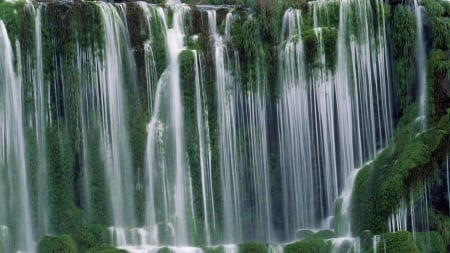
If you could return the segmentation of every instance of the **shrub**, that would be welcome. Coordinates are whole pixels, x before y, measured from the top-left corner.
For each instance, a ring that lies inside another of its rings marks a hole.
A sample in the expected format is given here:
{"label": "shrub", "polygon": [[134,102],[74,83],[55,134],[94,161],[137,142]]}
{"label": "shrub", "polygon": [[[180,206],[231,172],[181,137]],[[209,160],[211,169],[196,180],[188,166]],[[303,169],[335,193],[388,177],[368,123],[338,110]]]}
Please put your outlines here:
{"label": "shrub", "polygon": [[69,235],[60,235],[62,236],[53,237],[49,236],[45,236],[39,241],[37,252],[40,253],[76,253],[78,252],[76,244],[72,237]]}
{"label": "shrub", "polygon": [[302,241],[286,245],[284,249],[284,253],[327,253],[331,251],[331,242],[329,241],[318,239],[310,239]]}

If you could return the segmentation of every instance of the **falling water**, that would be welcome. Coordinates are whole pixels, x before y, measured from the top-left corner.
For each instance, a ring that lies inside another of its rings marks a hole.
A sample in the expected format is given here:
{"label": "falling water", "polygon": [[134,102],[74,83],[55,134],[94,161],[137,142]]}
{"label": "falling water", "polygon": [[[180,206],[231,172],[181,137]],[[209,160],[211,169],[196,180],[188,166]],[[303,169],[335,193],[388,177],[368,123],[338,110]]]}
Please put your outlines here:
{"label": "falling water", "polygon": [[[222,9],[211,6],[201,6],[193,10],[177,1],[168,1],[169,6],[163,7],[142,2],[124,4],[88,3],[97,8],[104,34],[101,43],[94,38],[85,46],[78,31],[74,34],[75,58],[70,60],[77,72],[75,91],[49,91],[44,80],[43,54],[55,65],[49,73],[64,79],[64,52],[58,52],[56,34],[51,34],[52,41],[45,41],[45,32],[41,25],[41,7],[36,7],[34,32],[36,37],[32,89],[32,124],[38,152],[38,202],[39,233],[48,233],[48,201],[46,193],[46,149],[45,128],[52,124],[47,110],[55,110],[68,125],[68,114],[74,119],[80,139],[76,155],[76,172],[83,189],[76,193],[86,222],[108,224],[113,244],[133,252],[155,252],[165,245],[170,245],[169,250],[179,252],[202,252],[200,248],[189,247],[200,241],[208,246],[225,243],[224,252],[238,252],[237,243],[251,240],[269,242],[293,239],[296,230],[302,228],[331,228],[323,220],[330,220],[337,196],[345,196],[341,215],[345,216],[350,197],[350,186],[358,167],[375,156],[377,150],[385,146],[392,137],[389,72],[384,19],[374,19],[369,0],[343,0],[339,8],[339,27],[329,23],[322,10],[328,6],[326,1],[310,2],[314,28],[305,25],[301,10],[288,9],[283,16],[281,42],[278,48],[278,98],[268,96],[270,86],[263,61],[260,55],[242,62],[240,49],[233,48],[233,29],[252,19],[251,15],[244,17],[235,8],[222,17]],[[9,107],[1,108],[0,141],[0,178],[11,176],[10,162],[17,163],[13,180],[0,184],[0,203],[8,203],[10,184],[21,185],[20,204],[20,226],[24,244],[20,249],[33,249],[27,191],[22,122],[20,80],[13,72],[12,53],[1,60],[3,76],[20,84],[3,90],[1,96]],[[129,117],[148,117],[145,161],[135,161],[144,165],[145,185],[133,185],[134,171],[131,151],[127,99],[126,93],[129,87],[134,87],[137,74],[145,80],[141,87],[147,98],[144,115],[133,115]],[[184,104],[184,86],[179,61],[183,52],[192,53],[194,81],[185,85],[193,91],[192,105]],[[204,34],[189,34],[185,28],[195,15],[208,25],[207,32],[206,51],[188,49],[186,41],[196,45]],[[16,240],[10,213],[0,208],[0,242]],[[316,66],[309,62],[302,35],[310,31],[318,41]],[[336,39],[336,69],[331,69],[325,41],[331,33]],[[141,14],[143,27],[127,29],[128,9],[130,5]],[[143,53],[131,48],[130,37],[136,32],[143,36]],[[354,238],[344,237],[333,241],[336,250],[358,242]],[[136,71],[132,52],[143,59],[142,74]],[[76,110],[71,111],[64,103],[74,93]],[[240,77],[250,68],[256,78],[249,80]],[[165,60],[156,56],[161,44],[165,46]],[[350,27],[349,15],[355,15],[356,30]],[[347,222],[339,235],[349,236],[349,226]],[[269,248],[269,252],[283,252],[280,244]],[[41,49],[46,42],[54,46],[48,52]],[[191,168],[190,162],[198,159],[198,168]],[[197,157],[191,157],[190,145],[194,146]],[[134,203],[136,196],[142,197],[144,203]],[[255,41],[255,52],[264,48]],[[193,118],[185,118],[188,110],[193,111]],[[383,10],[381,0],[376,2],[378,9]],[[188,131],[195,132],[195,137],[188,136]],[[134,218],[142,216],[142,224]],[[99,184],[105,187],[98,193]],[[97,203],[99,198],[107,203]],[[50,94],[56,98],[50,102]]]}
{"label": "falling water", "polygon": [[[3,105],[0,109],[0,131],[2,135],[0,137],[0,167],[2,177],[1,188],[0,197],[4,198],[2,203],[8,203],[6,208],[0,209],[0,222],[3,231],[5,226],[15,228],[11,238],[20,238],[20,240],[14,240],[17,250],[28,252],[32,252],[34,247],[30,209],[30,205],[26,164],[24,135],[23,128],[22,90],[21,77],[15,71],[13,50],[5,27],[2,21],[0,21],[0,47],[4,51],[0,55],[0,97]],[[18,62],[16,66],[18,73],[21,73],[20,50],[18,43],[16,43],[17,58]]]}
{"label": "falling water", "polygon": [[[147,180],[147,226],[151,229],[156,229],[159,238],[163,238],[163,242],[178,245],[188,245],[187,209],[192,201],[190,177],[186,167],[183,128],[183,124],[178,57],[184,48],[184,20],[190,9],[187,5],[177,5],[173,7],[173,28],[168,28],[166,18],[161,8],[156,10],[157,15],[163,25],[165,35],[167,39],[166,43],[169,60],[167,68],[161,76],[158,82],[154,99],[152,118],[147,127],[148,132],[146,154]],[[153,208],[157,202],[162,203],[162,215]],[[148,6],[140,5],[143,9],[148,11]],[[161,96],[169,96],[163,102]],[[164,109],[164,114],[159,112]]]}
{"label": "falling water", "polygon": [[[247,91],[245,97],[239,85],[240,81],[234,78],[239,75],[240,71],[239,59],[236,52],[228,49],[226,44],[231,37],[230,28],[233,17],[232,13],[227,14],[225,20],[225,36],[221,36],[217,30],[217,15],[216,10],[207,10],[209,31],[213,43],[216,90],[218,102],[217,112],[219,116],[220,160],[223,203],[225,209],[223,218],[224,228],[224,243],[230,243],[245,240],[263,240],[270,241],[272,236],[271,198],[270,194],[266,108],[266,102],[264,97],[265,89],[264,77],[255,81],[256,90]],[[247,212],[246,207],[252,207],[253,216],[243,220]],[[249,144],[250,153],[239,145],[246,140]],[[248,132],[239,131],[240,124],[248,126]],[[251,174],[246,175],[242,167],[247,167]],[[251,230],[254,235],[243,235]],[[259,63],[256,59],[257,71],[259,71]],[[257,76],[261,77],[263,73],[257,73]],[[234,76],[233,71],[239,74]]]}
{"label": "falling water", "polygon": [[38,165],[38,199],[37,197],[38,209],[39,234],[42,235],[48,233],[49,223],[48,196],[47,163],[47,153],[45,133],[46,125],[46,90],[44,86],[43,68],[42,49],[41,24],[42,6],[38,6],[36,9],[35,18],[35,44],[36,60],[35,77],[33,81],[33,89],[34,93],[33,96],[34,100],[36,137]]}
{"label": "falling water", "polygon": [[180,82],[178,56],[184,47],[184,18],[190,9],[186,6],[176,6],[174,11],[173,24],[173,28],[167,30],[167,45],[169,56],[169,68],[170,72],[169,83],[171,107],[171,117],[173,132],[175,150],[175,211],[176,225],[175,230],[177,231],[175,240],[177,245],[187,245],[188,241],[187,233],[186,214],[186,209],[187,203],[185,199],[186,183],[186,166],[184,158],[184,152],[183,123],[182,108],[180,90]]}
{"label": "falling water", "polygon": [[203,92],[201,72],[202,74],[201,63],[196,51],[193,51],[194,57],[195,80],[196,100],[197,127],[198,131],[199,141],[200,163],[201,174],[202,196],[205,233],[206,241],[207,245],[211,245],[211,225],[214,230],[216,226],[216,213],[214,205],[214,195],[212,182],[211,153],[209,134],[208,121],[206,107],[204,100],[205,95]]}
{"label": "falling water", "polygon": [[[125,99],[122,86],[125,82],[124,75],[125,70],[121,63],[131,52],[129,44],[124,39],[127,33],[123,22],[114,6],[104,3],[97,3],[100,10],[105,32],[105,37],[104,62],[101,62],[98,71],[99,78],[98,83],[99,89],[100,123],[100,136],[103,156],[105,167],[105,177],[108,188],[111,203],[112,213],[112,224],[117,227],[121,227],[134,226],[134,207],[131,169],[131,164],[129,144],[126,126],[125,105]],[[125,244],[126,242],[118,240],[118,244]],[[121,41],[125,41],[124,46]]]}
{"label": "falling water", "polygon": [[427,128],[426,111],[427,110],[426,105],[427,90],[426,83],[426,54],[424,34],[423,27],[423,16],[422,18],[423,7],[419,5],[419,0],[414,0],[414,8],[416,19],[416,29],[417,33],[416,44],[417,45],[416,52],[416,59],[417,81],[417,85],[419,104],[419,117],[421,124],[421,130],[423,131]]}
{"label": "falling water", "polygon": [[[394,232],[403,231],[407,231],[408,217],[408,205],[411,209],[411,213],[413,213],[413,206],[411,202],[411,206],[407,204],[405,199],[402,199],[397,209],[388,219],[388,231],[394,233]],[[413,217],[415,216],[410,216]]]}
{"label": "falling water", "polygon": [[11,240],[10,235],[8,227],[4,225],[0,225],[0,250],[3,252],[10,252],[13,250],[10,248]]}
{"label": "falling water", "polygon": [[[316,227],[320,225],[320,221],[330,215],[334,205],[334,201],[343,189],[346,181],[354,168],[362,166],[363,162],[374,157],[377,150],[387,144],[392,135],[392,120],[389,114],[390,106],[390,82],[384,23],[384,19],[376,19],[381,23],[375,23],[369,1],[342,1],[340,7],[340,21],[337,33],[337,70],[333,71],[326,68],[328,58],[324,50],[324,33],[333,33],[335,28],[328,26],[327,20],[323,20],[319,17],[317,8],[327,8],[323,4],[312,2],[314,27],[312,31],[318,40],[316,65],[311,67],[312,75],[308,75],[304,67],[305,47],[300,37],[309,31],[302,31],[300,10],[288,10],[283,17],[282,40],[284,44],[280,52],[281,94],[278,106],[280,154],[283,184],[283,193],[286,230],[286,234],[293,234],[293,230],[304,227]],[[348,17],[351,7],[356,8],[354,14],[357,21],[356,31],[350,31]],[[369,35],[374,33],[375,26],[378,32],[376,38]],[[377,2],[378,8],[382,10],[382,2]]]}
{"label": "falling water", "polygon": [[[234,238],[242,238],[241,212],[242,200],[240,185],[238,181],[240,171],[237,162],[239,158],[238,151],[236,147],[237,143],[236,115],[235,114],[237,104],[234,92],[233,78],[228,67],[233,65],[230,61],[227,49],[224,44],[223,39],[217,32],[216,21],[216,12],[213,10],[208,10],[208,19],[209,31],[213,39],[214,45],[213,49],[214,53],[217,97],[218,101],[218,108],[219,122],[221,165],[224,209],[224,242],[234,242]],[[227,22],[230,22],[231,15],[227,15]]]}

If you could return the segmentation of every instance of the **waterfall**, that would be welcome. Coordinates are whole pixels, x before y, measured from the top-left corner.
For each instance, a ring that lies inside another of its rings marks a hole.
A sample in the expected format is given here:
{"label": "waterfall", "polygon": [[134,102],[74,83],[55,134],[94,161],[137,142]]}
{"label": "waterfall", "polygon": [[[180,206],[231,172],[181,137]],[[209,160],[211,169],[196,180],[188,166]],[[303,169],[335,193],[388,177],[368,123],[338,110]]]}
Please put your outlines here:
{"label": "waterfall", "polygon": [[[329,26],[328,21],[319,19],[317,8],[327,8],[319,2],[312,2],[314,27],[307,31],[302,31],[302,18],[299,10],[288,10],[283,17],[282,41],[286,44],[280,50],[281,96],[277,108],[278,112],[280,152],[283,186],[283,194],[285,201],[285,215],[286,233],[292,234],[293,230],[303,227],[318,227],[320,221],[330,215],[333,209],[334,201],[342,190],[346,180],[354,169],[362,166],[364,162],[375,157],[376,151],[387,144],[392,136],[392,121],[389,112],[391,110],[390,79],[384,19],[377,19],[379,23],[375,23],[369,1],[342,1],[340,5],[340,21],[337,36],[337,66],[335,71],[327,69],[327,62],[330,58],[324,50],[324,33],[335,34],[335,28]],[[315,37],[318,42],[316,61],[311,69],[304,69],[306,50],[301,35]],[[355,8],[354,14],[357,24],[355,31],[348,29],[350,8]],[[368,36],[376,31],[374,27],[378,28],[376,37]],[[377,1],[378,8],[382,10],[382,2]]]}
{"label": "waterfall", "polygon": [[[0,208],[0,223],[2,227],[2,240],[6,242],[5,235],[7,230],[15,229],[11,237],[14,243],[12,247],[25,252],[32,252],[35,248],[32,226],[30,203],[27,174],[27,167],[25,153],[25,146],[23,126],[22,89],[21,76],[16,73],[21,73],[20,50],[18,42],[16,44],[17,60],[17,64],[14,66],[14,53],[4,24],[0,20],[0,48],[2,48],[2,54],[0,54],[0,95],[1,101],[4,101],[0,109],[0,167],[2,178],[0,190],[0,197],[6,205],[6,208]],[[7,247],[7,245],[2,245],[2,247]]]}
{"label": "waterfall", "polygon": [[35,75],[33,83],[35,116],[34,117],[36,132],[37,153],[38,163],[38,220],[40,229],[39,234],[47,234],[49,227],[48,193],[47,188],[48,183],[47,176],[47,152],[45,135],[46,121],[46,103],[45,105],[46,97],[46,91],[44,85],[43,68],[42,49],[41,24],[42,6],[38,6],[36,9],[35,18],[35,38],[36,62]]}
{"label": "waterfall", "polygon": [[11,250],[10,246],[11,240],[8,227],[4,225],[0,225],[0,248],[2,251],[3,252],[10,252]]}
{"label": "waterfall", "polygon": [[193,51],[194,55],[195,80],[196,102],[197,125],[199,140],[200,164],[201,173],[202,199],[204,216],[205,236],[207,245],[211,245],[211,229],[216,229],[216,213],[214,203],[214,193],[212,183],[211,156],[210,135],[208,126],[209,124],[207,116],[207,110],[205,100],[205,94],[203,93],[202,80],[202,75],[201,62],[199,56],[196,51]]}
{"label": "waterfall", "polygon": [[[126,27],[115,7],[104,3],[98,3],[98,8],[100,12],[105,32],[105,47],[101,57],[93,50],[84,50],[77,45],[78,68],[82,83],[80,87],[79,104],[82,112],[80,115],[82,144],[83,148],[82,163],[84,179],[84,187],[86,207],[86,213],[90,215],[92,202],[90,194],[91,176],[94,171],[89,171],[89,168],[101,169],[96,166],[104,167],[105,189],[108,193],[111,212],[111,220],[107,223],[119,228],[135,226],[134,215],[134,205],[132,184],[131,163],[128,136],[126,128],[126,120],[125,109],[126,103],[122,86],[125,81],[125,69],[122,65],[130,56],[130,48],[123,39],[127,37]],[[126,244],[125,239],[118,236],[115,240],[119,244]],[[101,155],[101,157],[94,157],[94,154]],[[99,142],[94,144],[96,138]],[[96,159],[101,158],[101,163]]]}
{"label": "waterfall", "polygon": [[[224,212],[223,222],[224,226],[224,243],[230,243],[245,240],[272,240],[272,232],[271,200],[269,181],[268,143],[265,92],[265,77],[255,80],[255,90],[243,91],[240,80],[235,78],[240,74],[239,56],[236,51],[229,50],[226,44],[233,35],[230,31],[231,22],[234,22],[232,13],[226,13],[224,37],[217,32],[217,15],[216,10],[207,10],[209,31],[213,44],[216,88],[218,103],[217,112],[219,116],[220,165]],[[251,207],[254,214],[250,221],[243,220],[246,215],[246,207]],[[262,73],[258,72],[260,65],[257,58],[254,63],[257,67],[257,76],[261,77]],[[250,152],[241,146],[243,142],[248,142]],[[240,131],[239,126],[248,126],[247,132]],[[243,171],[243,168],[248,168],[249,174]],[[232,75],[234,71],[238,75]]]}
{"label": "waterfall", "polygon": [[[67,232],[52,217],[66,218],[58,208],[57,198],[64,194],[68,221],[102,225],[109,229],[109,243],[132,252],[154,252],[166,248],[173,252],[203,252],[199,245],[232,253],[240,251],[240,243],[252,241],[265,242],[269,252],[283,252],[283,242],[294,240],[299,229],[333,229],[333,215],[342,216],[334,234],[343,238],[330,240],[335,251],[359,248],[359,240],[351,238],[349,211],[352,186],[358,170],[393,139],[391,80],[383,1],[358,0],[326,1],[308,1],[307,9],[287,9],[282,16],[278,42],[263,41],[258,17],[249,9],[236,6],[186,5],[172,0],[163,6],[140,2],[125,3],[79,2],[67,5],[44,3],[28,7],[32,17],[21,30],[22,37],[31,28],[30,42],[19,36],[15,51],[11,46],[4,25],[0,24],[0,101],[0,203],[7,203],[6,208],[0,207],[0,251],[33,251],[37,240],[46,234]],[[404,207],[389,220],[393,230],[403,229],[404,211],[411,212],[406,201]],[[57,170],[66,173],[67,188],[55,193],[61,187]],[[23,58],[26,78],[19,75]],[[23,48],[28,51],[22,59],[19,50]]]}
{"label": "waterfall", "polygon": [[[237,136],[235,108],[237,105],[233,85],[233,80],[228,68],[234,63],[230,61],[227,49],[224,45],[223,38],[217,33],[216,22],[216,13],[213,9],[208,12],[208,21],[209,31],[213,39],[214,61],[217,91],[219,123],[221,163],[221,170],[224,214],[224,236],[225,242],[232,242],[236,238],[242,238],[241,214],[242,200],[240,185],[237,181],[240,176],[237,174],[240,173],[237,166],[239,155],[236,148]],[[230,22],[232,15],[227,15],[226,22]]]}
{"label": "waterfall", "polygon": [[426,53],[423,24],[423,19],[422,15],[423,9],[419,4],[418,0],[414,0],[414,10],[416,18],[416,31],[417,35],[416,42],[416,55],[417,83],[419,111],[419,115],[418,116],[421,123],[421,130],[424,131],[427,127],[427,114],[427,98],[426,61]]}
{"label": "waterfall", "polygon": [[[152,117],[147,127],[148,132],[146,153],[147,191],[147,226],[151,229],[156,229],[157,237],[167,243],[183,246],[189,244],[187,221],[187,208],[192,206],[191,185],[190,174],[185,159],[185,152],[183,130],[183,120],[180,87],[180,82],[178,56],[184,48],[184,19],[189,12],[190,8],[184,5],[177,5],[173,7],[173,27],[169,28],[164,14],[161,9],[157,9],[157,17],[161,20],[166,38],[166,47],[169,58],[167,67],[158,82],[154,98]],[[155,203],[162,203],[162,213],[154,209]],[[148,6],[140,5],[143,9],[148,11]],[[161,96],[169,97],[162,102]],[[189,219],[195,219],[192,214]]]}
{"label": "waterfall", "polygon": [[181,102],[178,57],[181,51],[184,47],[184,21],[183,19],[189,10],[189,8],[185,6],[176,6],[175,8],[173,20],[173,28],[167,30],[167,45],[169,56],[169,71],[170,69],[169,85],[171,105],[170,104],[171,121],[174,140],[175,152],[175,197],[174,201],[175,207],[175,214],[176,224],[175,229],[177,232],[175,240],[177,245],[187,245],[188,241],[187,235],[186,210],[187,203],[185,199],[186,185],[186,174],[186,167],[184,157],[184,147],[182,106]]}

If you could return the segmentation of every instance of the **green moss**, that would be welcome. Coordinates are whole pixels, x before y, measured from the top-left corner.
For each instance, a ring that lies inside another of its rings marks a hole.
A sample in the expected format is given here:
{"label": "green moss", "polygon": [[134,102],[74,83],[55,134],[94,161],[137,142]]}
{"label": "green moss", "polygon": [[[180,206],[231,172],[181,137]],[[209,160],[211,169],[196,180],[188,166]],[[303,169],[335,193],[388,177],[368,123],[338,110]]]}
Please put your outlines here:
{"label": "green moss", "polygon": [[450,17],[445,17],[436,16],[432,17],[432,26],[433,42],[433,46],[436,48],[446,49],[450,49]]}
{"label": "green moss", "polygon": [[37,252],[40,253],[77,253],[78,251],[77,247],[75,242],[70,235],[60,235],[62,236],[53,237],[49,236],[45,236],[40,240],[37,248]]}
{"label": "green moss", "polygon": [[89,224],[87,225],[83,225],[79,231],[75,234],[75,238],[79,246],[80,250],[91,249],[99,247],[104,245],[105,243],[105,229],[102,225],[94,224]]}
{"label": "green moss", "polygon": [[203,248],[203,251],[206,253],[225,253],[225,250],[223,246],[220,246],[216,247],[207,247]]}
{"label": "green moss", "polygon": [[239,245],[238,247],[239,249],[239,253],[266,253],[268,252],[268,248],[267,245],[261,243],[253,242],[247,242],[249,243],[244,243]]}
{"label": "green moss", "polygon": [[334,232],[331,230],[321,230],[317,232],[312,236],[311,235],[310,239],[323,239],[321,240],[329,239],[334,237]]}
{"label": "green moss", "polygon": [[416,23],[414,14],[412,12],[402,5],[398,5],[393,8],[391,23],[393,56],[394,62],[394,88],[396,96],[399,100],[399,109],[402,113],[412,102],[415,73],[415,68],[414,57],[416,49],[415,41],[416,35]]}
{"label": "green moss", "polygon": [[5,26],[12,45],[14,45],[15,40],[19,38],[22,22],[21,23],[24,10],[25,1],[20,1],[12,3],[13,2],[0,1],[0,20],[2,20]]}
{"label": "green moss", "polygon": [[396,135],[394,143],[387,148],[378,156],[376,160],[362,169],[358,174],[355,180],[351,203],[351,209],[353,220],[352,224],[354,233],[360,235],[365,230],[369,230],[375,233],[381,234],[387,231],[387,222],[388,218],[396,209],[402,199],[409,199],[412,191],[414,196],[421,192],[423,187],[422,183],[425,179],[432,178],[437,171],[437,161],[445,155],[450,137],[450,122],[446,114],[435,127],[425,132],[417,134],[417,122],[413,121],[406,124],[405,120],[401,120]]}
{"label": "green moss", "polygon": [[162,247],[164,248],[160,248],[157,252],[158,253],[172,253],[172,251],[167,247]]}
{"label": "green moss", "polygon": [[450,60],[447,55],[447,53],[439,49],[432,51],[428,62],[427,71],[428,93],[428,102],[429,114],[433,122],[436,122],[438,118],[446,113],[445,98],[442,94],[444,93],[443,88],[443,84],[448,80],[450,80]]}
{"label": "green moss", "polygon": [[326,240],[316,239],[310,239],[302,241],[286,245],[284,248],[284,253],[327,253],[331,252],[331,242]]}
{"label": "green moss", "polygon": [[418,249],[414,243],[411,234],[408,232],[398,232],[396,233],[387,233],[383,235],[383,239],[382,240],[378,245],[377,250],[378,248],[377,253],[387,252],[392,253],[406,253],[404,252],[413,253],[419,253]]}
{"label": "green moss", "polygon": [[436,213],[434,212],[429,212],[430,216],[430,222],[432,225],[433,229],[437,231],[441,236],[443,238],[444,244],[448,247],[450,247],[450,218],[448,215]]}
{"label": "green moss", "polygon": [[111,247],[105,247],[107,246],[103,247],[92,249],[84,252],[87,253],[127,253],[128,251],[121,249],[119,249]]}
{"label": "green moss", "polygon": [[316,34],[314,30],[315,29],[309,29],[302,32],[302,37],[304,45],[305,55],[305,60],[308,65],[313,66],[317,66],[318,62],[318,54],[319,42]]}
{"label": "green moss", "polygon": [[441,16],[445,13],[445,9],[443,5],[441,4],[439,0],[421,0],[420,3],[422,5],[425,7],[429,16]]}
{"label": "green moss", "polygon": [[446,253],[446,246],[442,237],[438,232],[434,231],[429,231],[431,232],[419,232],[415,233],[415,237],[416,237],[415,241],[417,246],[419,250],[419,252],[436,253]]}
{"label": "green moss", "polygon": [[336,29],[334,28],[325,28],[323,29],[322,30],[322,37],[326,63],[326,68],[333,72],[334,72],[336,68],[337,54],[337,39],[338,33]]}

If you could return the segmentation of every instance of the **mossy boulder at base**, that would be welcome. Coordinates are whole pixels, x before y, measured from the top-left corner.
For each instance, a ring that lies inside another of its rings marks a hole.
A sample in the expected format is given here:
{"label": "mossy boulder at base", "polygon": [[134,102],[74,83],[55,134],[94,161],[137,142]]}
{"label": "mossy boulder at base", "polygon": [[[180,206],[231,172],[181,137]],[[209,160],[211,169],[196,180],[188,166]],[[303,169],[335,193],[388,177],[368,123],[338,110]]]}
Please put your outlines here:
{"label": "mossy boulder at base", "polygon": [[172,251],[167,247],[162,247],[164,248],[160,248],[157,252],[158,253],[172,253]]}
{"label": "mossy boulder at base", "polygon": [[61,235],[59,236],[44,236],[39,242],[37,252],[40,253],[78,253],[77,245],[73,239],[70,235]]}
{"label": "mossy boulder at base", "polygon": [[396,233],[387,233],[383,235],[381,240],[378,245],[376,253],[388,252],[391,253],[419,253],[419,250],[414,243],[412,236],[409,232],[398,232]]}
{"label": "mossy boulder at base", "polygon": [[284,253],[327,253],[331,252],[331,243],[329,240],[313,239],[308,239],[306,240],[286,245],[284,249]]}
{"label": "mossy boulder at base", "polygon": [[244,243],[239,245],[238,247],[239,249],[239,253],[266,253],[268,252],[268,248],[267,245],[261,243],[253,242],[247,242],[249,243]]}
{"label": "mossy boulder at base", "polygon": [[86,251],[86,253],[128,253],[128,251],[121,249],[119,249],[111,247],[99,247],[101,248],[97,248],[90,250]]}
{"label": "mossy boulder at base", "polygon": [[105,230],[103,226],[98,224],[86,224],[88,225],[83,225],[77,235],[77,241],[81,249],[87,249],[99,247],[104,245],[105,243]]}
{"label": "mossy boulder at base", "polygon": [[217,246],[213,247],[207,247],[203,248],[203,252],[208,253],[225,253],[225,250],[223,246]]}

